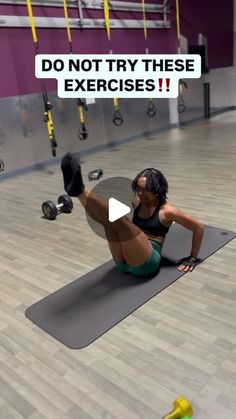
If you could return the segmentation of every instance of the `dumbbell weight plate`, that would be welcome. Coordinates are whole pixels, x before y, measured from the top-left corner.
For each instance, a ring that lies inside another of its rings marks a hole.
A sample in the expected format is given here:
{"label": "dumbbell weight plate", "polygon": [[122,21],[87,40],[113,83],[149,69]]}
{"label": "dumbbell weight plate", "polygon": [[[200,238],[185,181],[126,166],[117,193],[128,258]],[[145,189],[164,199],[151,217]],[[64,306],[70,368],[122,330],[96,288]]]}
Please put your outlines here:
{"label": "dumbbell weight plate", "polygon": [[72,211],[73,207],[73,202],[71,198],[67,195],[60,195],[58,199],[58,205],[63,204],[63,205],[60,210],[65,213],[70,213]]}
{"label": "dumbbell weight plate", "polygon": [[56,218],[58,212],[57,209],[56,205],[51,201],[44,201],[42,205],[42,211],[46,219],[52,220]]}

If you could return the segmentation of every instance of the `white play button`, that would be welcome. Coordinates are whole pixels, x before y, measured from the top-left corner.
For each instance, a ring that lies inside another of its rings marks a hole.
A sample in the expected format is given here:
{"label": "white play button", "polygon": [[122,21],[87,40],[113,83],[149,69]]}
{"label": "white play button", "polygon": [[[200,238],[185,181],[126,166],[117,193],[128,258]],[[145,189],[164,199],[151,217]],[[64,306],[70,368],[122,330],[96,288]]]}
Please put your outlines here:
{"label": "white play button", "polygon": [[109,206],[108,204],[109,213],[108,217],[110,222],[113,222],[126,215],[129,213],[130,213],[131,209],[126,205],[114,198],[109,198]]}
{"label": "white play button", "polygon": [[[96,210],[93,215],[92,209],[94,205],[94,199],[92,193],[91,202],[89,194],[86,203],[88,209],[91,208],[91,211],[86,211],[86,217],[89,225],[95,234],[107,241],[114,242],[121,242],[121,235],[115,234],[117,232],[116,223],[120,222],[120,217],[128,217],[131,221],[132,217],[133,209],[131,204],[133,196],[132,180],[128,178],[118,176],[116,177],[107,178],[98,182],[92,190],[93,193],[104,199],[107,205],[109,223],[111,228],[104,228],[104,225],[98,220],[103,220],[104,216],[104,207],[99,208],[99,206],[96,206]],[[124,228],[122,231],[122,242],[128,241],[140,234],[140,230],[135,228],[134,229]]]}

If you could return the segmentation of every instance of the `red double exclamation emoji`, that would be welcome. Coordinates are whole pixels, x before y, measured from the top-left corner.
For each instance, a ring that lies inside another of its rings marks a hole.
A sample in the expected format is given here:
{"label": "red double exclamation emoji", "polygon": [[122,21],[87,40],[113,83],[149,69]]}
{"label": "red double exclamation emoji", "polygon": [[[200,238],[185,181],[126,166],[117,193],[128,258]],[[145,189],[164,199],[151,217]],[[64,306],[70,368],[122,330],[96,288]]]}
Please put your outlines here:
{"label": "red double exclamation emoji", "polygon": [[[158,80],[159,88],[159,92],[162,92],[163,90],[163,79],[161,78],[159,79]],[[166,91],[169,92],[170,90],[170,78],[167,78],[165,79],[166,83]]]}

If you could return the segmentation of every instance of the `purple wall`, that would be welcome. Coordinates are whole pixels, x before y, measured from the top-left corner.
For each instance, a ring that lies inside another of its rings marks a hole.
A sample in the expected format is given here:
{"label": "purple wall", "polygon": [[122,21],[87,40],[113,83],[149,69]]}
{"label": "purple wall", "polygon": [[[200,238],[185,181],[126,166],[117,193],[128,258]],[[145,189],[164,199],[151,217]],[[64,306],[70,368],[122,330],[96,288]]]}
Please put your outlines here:
{"label": "purple wall", "polygon": [[[182,34],[188,38],[191,44],[197,44],[197,36],[200,31],[208,38],[208,64],[210,68],[215,68],[233,65],[233,0],[228,0],[222,9],[222,4],[219,0],[215,1],[214,7],[207,4],[206,0],[180,0],[181,21],[180,25]],[[34,77],[34,52],[31,33],[31,29],[9,28],[0,28],[0,54],[1,58],[0,75],[0,97],[4,97],[35,93],[40,91],[40,81]],[[108,44],[105,30],[95,29],[86,29],[82,31],[76,28],[72,31],[73,53],[108,53]],[[148,44],[150,53],[173,53],[177,52],[175,16],[175,0],[168,0],[171,7],[171,29],[148,30]],[[143,30],[119,29],[111,31],[113,53],[144,53],[145,49]],[[66,29],[37,29],[40,53],[69,53]],[[54,8],[34,7],[34,16],[54,16],[63,17],[63,10]],[[23,6],[7,6],[0,6],[0,15],[27,15],[27,9]],[[141,13],[114,12],[112,18],[143,18]],[[83,17],[103,17],[102,11],[88,10]],[[47,91],[56,90],[56,82],[52,80],[46,80]],[[77,17],[76,9],[71,9],[69,13],[70,17]],[[150,14],[147,19],[158,18],[158,14]],[[216,8],[217,2],[219,6]]]}
{"label": "purple wall", "polygon": [[[198,33],[201,33],[208,38],[208,64],[210,69],[229,66],[233,66],[233,52],[234,4],[234,0],[227,0],[222,4],[222,0],[215,0],[211,1],[203,0],[179,0],[180,8],[180,30],[182,34],[187,37],[190,44],[196,44],[197,42]],[[175,0],[170,0],[172,15],[173,28],[174,30],[175,12]]]}

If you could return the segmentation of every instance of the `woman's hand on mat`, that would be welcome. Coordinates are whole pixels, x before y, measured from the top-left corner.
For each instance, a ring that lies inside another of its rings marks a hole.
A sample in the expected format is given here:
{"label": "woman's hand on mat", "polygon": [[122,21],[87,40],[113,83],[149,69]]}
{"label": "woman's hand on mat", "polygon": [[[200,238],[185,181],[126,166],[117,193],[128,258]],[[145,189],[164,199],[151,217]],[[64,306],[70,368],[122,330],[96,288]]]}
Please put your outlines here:
{"label": "woman's hand on mat", "polygon": [[199,260],[198,258],[193,257],[189,256],[189,257],[184,258],[181,260],[181,264],[179,265],[177,269],[180,271],[188,272],[192,272],[196,265],[198,264]]}

